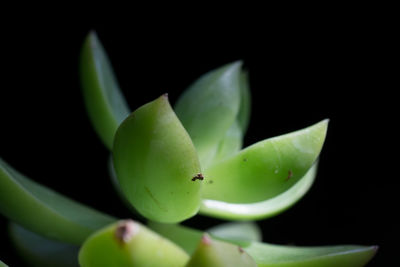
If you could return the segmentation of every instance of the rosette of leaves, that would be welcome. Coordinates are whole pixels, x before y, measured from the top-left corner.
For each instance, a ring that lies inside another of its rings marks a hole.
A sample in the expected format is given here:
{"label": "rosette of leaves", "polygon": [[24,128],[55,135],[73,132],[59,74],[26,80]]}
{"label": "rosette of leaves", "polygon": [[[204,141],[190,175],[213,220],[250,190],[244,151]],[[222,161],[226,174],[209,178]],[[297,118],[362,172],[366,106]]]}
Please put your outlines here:
{"label": "rosette of leaves", "polygon": [[211,229],[205,233],[176,224],[198,214],[224,219],[248,221],[274,216],[295,204],[309,189],[316,176],[318,158],[326,136],[328,119],[300,130],[261,141],[242,149],[243,138],[248,126],[250,117],[250,93],[248,79],[240,61],[228,64],[203,75],[183,93],[172,108],[165,94],[131,112],[121,92],[107,56],[95,33],[91,32],[84,43],[81,58],[81,76],[83,93],[88,113],[95,130],[104,144],[111,151],[110,176],[121,197],[133,210],[141,215],[135,220],[148,219],[150,229],[138,221],[118,219],[80,204],[45,187],[22,175],[4,161],[0,159],[0,212],[10,219],[10,239],[23,259],[33,266],[155,266],[267,266],[364,266],[376,253],[376,246],[289,247],[262,243],[260,230],[252,222],[224,224]]}

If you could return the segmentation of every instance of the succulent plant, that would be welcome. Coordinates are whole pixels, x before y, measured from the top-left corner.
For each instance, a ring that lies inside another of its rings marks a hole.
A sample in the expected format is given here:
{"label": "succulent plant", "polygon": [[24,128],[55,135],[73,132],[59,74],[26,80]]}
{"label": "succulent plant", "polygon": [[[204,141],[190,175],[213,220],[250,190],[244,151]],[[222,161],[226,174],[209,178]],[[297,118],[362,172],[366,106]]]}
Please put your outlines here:
{"label": "succulent plant", "polygon": [[[84,43],[81,56],[81,77],[84,99],[91,122],[101,140],[110,152],[109,175],[122,199],[133,211],[132,216],[135,220],[115,218],[74,201],[29,179],[0,159],[0,212],[10,220],[10,239],[23,259],[32,266],[185,266],[190,267],[215,266],[364,266],[376,254],[377,246],[353,246],[301,247],[274,245],[262,242],[261,231],[253,221],[274,216],[294,205],[309,189],[316,176],[318,160],[327,132],[328,120],[321,121],[298,131],[260,141],[243,149],[243,139],[249,123],[251,105],[248,78],[239,60],[204,74],[183,93],[172,108],[165,94],[131,112],[121,92],[107,56],[95,33],[91,32]],[[189,228],[179,224],[197,214],[236,221],[216,226],[205,231]]]}

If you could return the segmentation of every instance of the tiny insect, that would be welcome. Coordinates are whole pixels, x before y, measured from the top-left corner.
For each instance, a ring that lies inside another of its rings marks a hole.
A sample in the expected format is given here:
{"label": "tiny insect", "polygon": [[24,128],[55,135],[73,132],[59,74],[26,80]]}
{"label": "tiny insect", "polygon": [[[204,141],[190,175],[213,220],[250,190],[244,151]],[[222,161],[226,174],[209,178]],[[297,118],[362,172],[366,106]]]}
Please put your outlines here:
{"label": "tiny insect", "polygon": [[190,180],[194,181],[199,180],[203,180],[204,178],[204,176],[200,173],[199,173]]}

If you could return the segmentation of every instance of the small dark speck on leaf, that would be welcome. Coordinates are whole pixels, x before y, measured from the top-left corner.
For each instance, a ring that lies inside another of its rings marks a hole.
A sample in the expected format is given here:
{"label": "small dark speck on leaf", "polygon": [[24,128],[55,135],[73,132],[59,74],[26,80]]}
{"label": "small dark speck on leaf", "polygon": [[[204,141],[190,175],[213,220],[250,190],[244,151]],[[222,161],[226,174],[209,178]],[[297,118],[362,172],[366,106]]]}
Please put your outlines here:
{"label": "small dark speck on leaf", "polygon": [[208,183],[208,184],[212,184],[213,182],[213,180],[209,180]]}
{"label": "small dark speck on leaf", "polygon": [[238,246],[238,249],[240,253],[243,253],[244,251],[242,247]]}
{"label": "small dark speck on leaf", "polygon": [[247,158],[244,158],[243,161],[246,162],[247,160]]}
{"label": "small dark speck on leaf", "polygon": [[204,178],[204,176],[200,173],[199,173],[190,180],[194,181],[199,180],[203,180]]}
{"label": "small dark speck on leaf", "polygon": [[290,169],[288,172],[288,177],[287,175],[286,181],[288,181],[291,177],[292,179],[293,173]]}

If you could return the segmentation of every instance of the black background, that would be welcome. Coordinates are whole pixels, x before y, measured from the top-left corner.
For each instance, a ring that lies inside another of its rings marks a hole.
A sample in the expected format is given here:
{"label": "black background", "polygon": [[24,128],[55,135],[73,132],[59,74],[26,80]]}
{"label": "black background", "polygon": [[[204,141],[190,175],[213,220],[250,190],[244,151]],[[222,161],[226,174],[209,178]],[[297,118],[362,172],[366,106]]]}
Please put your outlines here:
{"label": "black background", "polygon": [[[134,19],[117,24],[106,17],[90,21],[76,18],[72,15],[58,20],[56,16],[42,22],[32,18],[10,28],[4,27],[2,34],[2,81],[0,99],[1,132],[0,145],[2,158],[33,179],[77,200],[121,218],[132,216],[119,200],[110,183],[107,173],[108,152],[96,136],[86,115],[80,91],[78,72],[78,61],[81,44],[90,29],[96,30],[110,57],[121,87],[132,110],[168,91],[172,104],[184,89],[204,72],[241,58],[249,72],[253,104],[251,121],[244,145],[249,145],[259,140],[303,128],[326,118],[330,118],[328,134],[321,156],[317,179],[310,191],[299,203],[285,213],[257,223],[263,228],[265,241],[280,244],[313,245],[358,244],[380,246],[380,250],[370,266],[386,266],[391,263],[394,249],[394,236],[398,234],[393,216],[398,212],[396,186],[399,177],[396,163],[397,131],[397,103],[394,93],[394,54],[393,45],[395,33],[390,30],[391,18],[369,16],[353,18],[344,14],[310,19],[306,17],[288,22],[286,17],[274,20],[255,19],[252,23],[240,16],[234,15],[227,19],[211,23],[205,15],[199,24],[186,19],[173,24],[166,17],[159,21]],[[15,261],[5,233],[6,219],[0,215],[0,242],[4,247],[0,252],[0,258],[9,263]],[[204,229],[222,221],[198,216],[185,223]]]}

